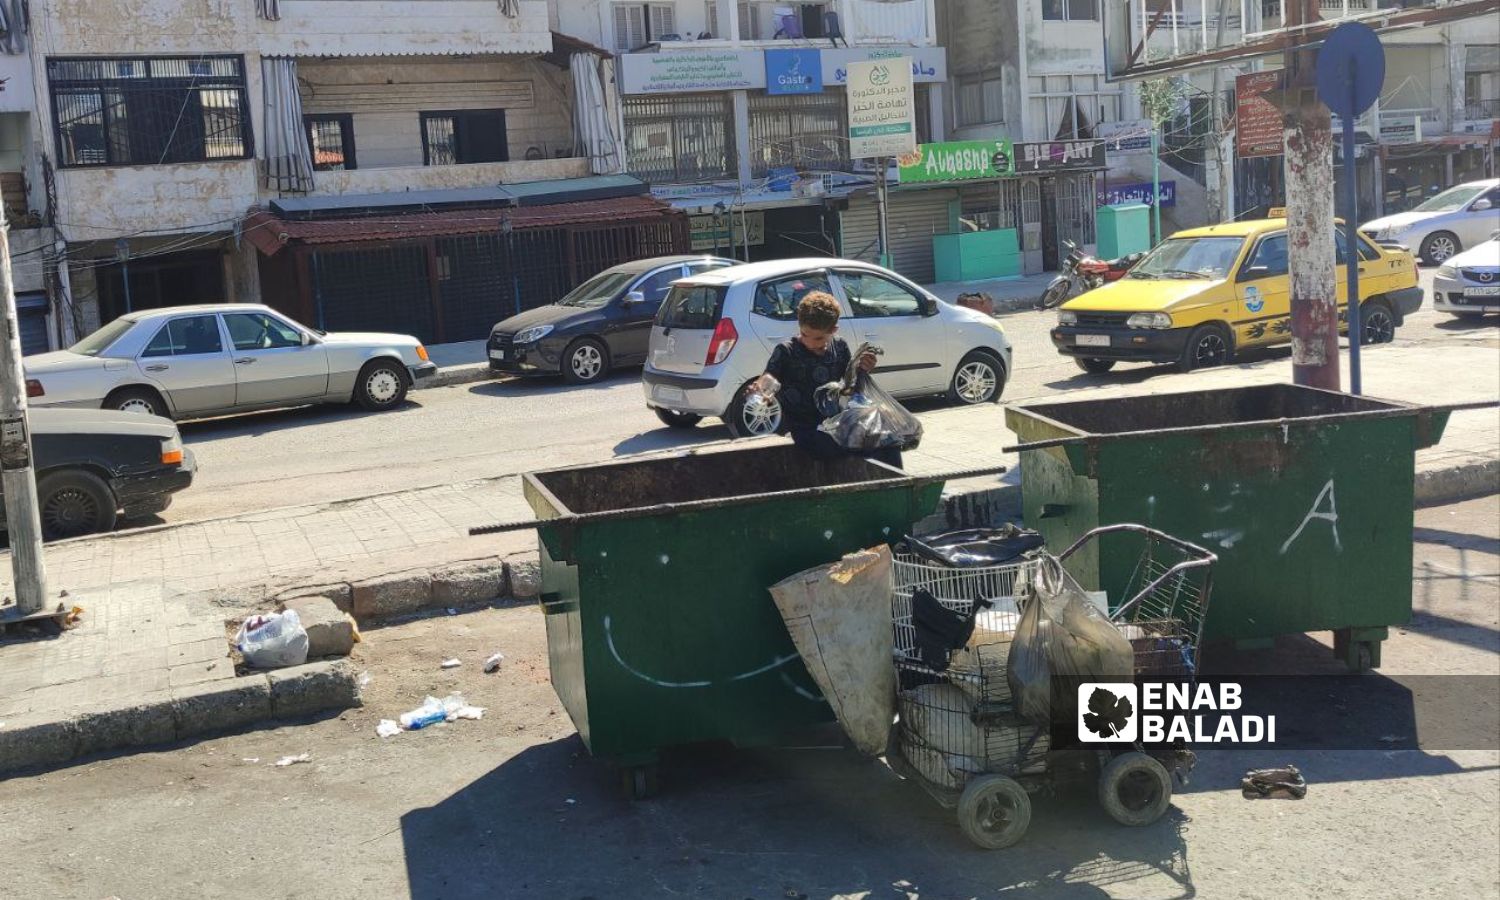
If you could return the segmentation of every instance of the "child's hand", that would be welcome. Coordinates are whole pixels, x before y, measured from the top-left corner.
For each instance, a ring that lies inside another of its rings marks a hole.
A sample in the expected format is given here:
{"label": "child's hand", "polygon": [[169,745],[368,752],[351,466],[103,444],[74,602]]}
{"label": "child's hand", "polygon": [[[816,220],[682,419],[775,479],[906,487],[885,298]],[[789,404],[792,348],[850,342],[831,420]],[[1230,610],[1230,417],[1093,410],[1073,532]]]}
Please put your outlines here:
{"label": "child's hand", "polygon": [[877,364],[877,357],[875,353],[871,351],[866,351],[859,357],[858,364],[859,369],[866,373],[873,371]]}

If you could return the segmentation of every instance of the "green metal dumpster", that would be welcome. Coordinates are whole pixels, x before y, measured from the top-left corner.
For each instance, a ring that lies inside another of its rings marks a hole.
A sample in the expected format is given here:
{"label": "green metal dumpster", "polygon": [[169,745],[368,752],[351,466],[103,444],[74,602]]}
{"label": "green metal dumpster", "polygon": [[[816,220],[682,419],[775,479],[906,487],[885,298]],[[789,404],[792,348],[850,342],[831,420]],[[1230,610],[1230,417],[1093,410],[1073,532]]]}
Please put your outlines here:
{"label": "green metal dumpster", "polygon": [[675,745],[722,739],[742,745],[765,743],[803,726],[833,719],[801,661],[767,588],[790,575],[902,535],[937,507],[943,482],[915,479],[882,464],[852,457],[824,463],[786,445],[536,472],[525,477],[523,491],[539,520],[542,599],[553,685],[590,753],[623,765],[627,791],[637,796],[650,792],[658,750]]}
{"label": "green metal dumpster", "polygon": [[[1280,384],[1220,390],[1028,405],[1007,410],[1007,423],[1020,439],[1023,515],[1054,547],[1064,547],[1097,525],[1127,522],[1146,524],[1203,545],[1219,555],[1205,639],[1229,639],[1244,647],[1265,645],[1277,635],[1333,630],[1336,651],[1355,671],[1377,665],[1388,626],[1410,621],[1415,451],[1438,443],[1449,412],[1298,386]],[[1070,560],[1072,573],[1087,586],[1125,582],[1137,559],[1103,544]]]}

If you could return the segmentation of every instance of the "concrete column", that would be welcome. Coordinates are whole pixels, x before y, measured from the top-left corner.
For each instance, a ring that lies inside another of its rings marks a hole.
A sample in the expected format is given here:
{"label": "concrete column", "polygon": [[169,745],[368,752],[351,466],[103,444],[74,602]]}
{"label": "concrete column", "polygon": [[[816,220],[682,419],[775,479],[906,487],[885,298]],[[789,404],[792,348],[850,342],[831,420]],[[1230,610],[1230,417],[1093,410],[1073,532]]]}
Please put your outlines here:
{"label": "concrete column", "polygon": [[[1450,30],[1447,44],[1448,82],[1448,104],[1450,112],[1449,131],[1455,131],[1463,120],[1467,118],[1465,99],[1466,44],[1460,39],[1454,39]],[[1452,176],[1450,163],[1449,180],[1450,184]]]}
{"label": "concrete column", "polygon": [[743,90],[731,91],[735,143],[738,168],[737,175],[741,190],[750,190],[752,186],[750,134],[748,120],[748,92]]}

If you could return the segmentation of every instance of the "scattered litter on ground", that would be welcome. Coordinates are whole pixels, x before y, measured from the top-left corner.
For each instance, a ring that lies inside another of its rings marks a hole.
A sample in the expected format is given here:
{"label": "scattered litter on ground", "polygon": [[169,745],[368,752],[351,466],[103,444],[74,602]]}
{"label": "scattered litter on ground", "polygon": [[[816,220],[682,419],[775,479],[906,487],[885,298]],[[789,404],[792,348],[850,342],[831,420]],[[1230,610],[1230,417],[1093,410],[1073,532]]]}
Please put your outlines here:
{"label": "scattered litter on ground", "polygon": [[469,705],[461,694],[455,693],[441,700],[430,696],[426,698],[423,705],[400,716],[400,727],[407,730],[416,730],[436,724],[464,719],[481,719],[486,708]]}
{"label": "scattered litter on ground", "polygon": [[456,616],[458,612],[456,608],[451,607],[446,609],[447,615],[452,616]]}
{"label": "scattered litter on ground", "polygon": [[1293,765],[1287,765],[1282,767],[1252,770],[1246,773],[1241,784],[1243,798],[1248,799],[1303,799],[1306,795],[1306,782],[1297,767]]}
{"label": "scattered litter on ground", "polygon": [[249,617],[240,627],[233,642],[249,667],[266,669],[300,665],[306,662],[309,644],[308,636],[295,610],[287,610],[280,613],[260,614]]}
{"label": "scattered litter on ground", "polygon": [[1386,735],[1379,738],[1379,741],[1385,743],[1398,743],[1407,740],[1407,737],[1403,735]]}
{"label": "scattered litter on ground", "polygon": [[487,659],[483,666],[484,673],[492,673],[498,670],[504,658],[503,653],[497,652]]}
{"label": "scattered litter on ground", "polygon": [[83,606],[74,605],[70,611],[64,616],[63,623],[63,627],[72,627],[78,624],[84,612]]}
{"label": "scattered litter on ground", "polygon": [[565,803],[569,805],[575,805],[577,801],[573,798],[566,798]]}
{"label": "scattered litter on ground", "polygon": [[461,664],[460,660],[454,658],[450,658],[441,662],[440,667],[444,669],[449,669],[459,667]]}
{"label": "scattered litter on ground", "polygon": [[378,724],[376,729],[378,736],[385,738],[392,737],[401,732],[401,726],[395,721],[387,719],[382,719]]}
{"label": "scattered litter on ground", "polygon": [[252,764],[257,764],[261,761],[259,757],[254,757],[252,758],[242,758],[242,762]]}
{"label": "scattered litter on ground", "polygon": [[300,763],[308,763],[312,760],[310,753],[301,753],[303,754],[292,756],[284,756],[277,760],[273,765],[277,767],[284,767]]}
{"label": "scattered litter on ground", "polygon": [[372,681],[372,677],[368,671],[365,671],[360,674],[357,681],[359,687],[363,688],[369,685]]}

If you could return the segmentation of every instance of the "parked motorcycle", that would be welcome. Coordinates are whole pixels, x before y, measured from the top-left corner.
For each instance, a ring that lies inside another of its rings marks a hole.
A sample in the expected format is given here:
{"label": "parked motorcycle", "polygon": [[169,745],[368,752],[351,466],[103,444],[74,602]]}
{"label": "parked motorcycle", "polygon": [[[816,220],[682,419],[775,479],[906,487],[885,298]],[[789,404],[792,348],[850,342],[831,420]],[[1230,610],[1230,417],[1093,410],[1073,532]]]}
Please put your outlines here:
{"label": "parked motorcycle", "polygon": [[1040,309],[1049,309],[1059,305],[1071,296],[1076,288],[1082,293],[1122,278],[1146,254],[1138,252],[1110,260],[1103,260],[1085,253],[1073,242],[1065,240],[1069,252],[1063,262],[1059,273],[1042,293],[1039,302]]}

